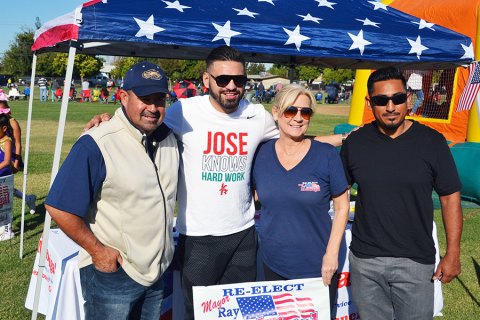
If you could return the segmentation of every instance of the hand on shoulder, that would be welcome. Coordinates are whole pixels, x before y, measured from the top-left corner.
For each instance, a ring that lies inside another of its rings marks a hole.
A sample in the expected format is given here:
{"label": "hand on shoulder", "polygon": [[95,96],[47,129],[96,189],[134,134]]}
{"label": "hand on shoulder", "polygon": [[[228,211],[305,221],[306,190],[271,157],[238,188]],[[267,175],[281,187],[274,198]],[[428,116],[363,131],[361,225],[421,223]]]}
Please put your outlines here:
{"label": "hand on shoulder", "polygon": [[85,126],[83,129],[83,132],[85,132],[92,128],[93,127],[97,127],[101,122],[105,122],[110,120],[112,116],[111,115],[107,113],[104,113],[100,115],[95,115]]}

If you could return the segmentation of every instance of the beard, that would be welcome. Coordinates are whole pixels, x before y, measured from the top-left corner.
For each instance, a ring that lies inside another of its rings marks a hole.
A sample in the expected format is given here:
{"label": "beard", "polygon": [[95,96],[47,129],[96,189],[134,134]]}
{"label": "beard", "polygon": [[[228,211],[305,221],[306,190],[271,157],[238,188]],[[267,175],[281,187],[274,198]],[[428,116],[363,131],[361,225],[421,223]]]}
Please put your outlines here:
{"label": "beard", "polygon": [[[210,90],[209,94],[221,107],[226,113],[230,113],[235,111],[238,108],[240,101],[244,95],[244,91],[241,91],[237,89],[234,92],[238,94],[235,99],[226,99],[223,95],[222,97],[221,92],[222,88],[216,92],[215,90]],[[230,91],[224,91],[227,92],[232,92]]]}
{"label": "beard", "polygon": [[389,120],[385,119],[376,119],[377,121],[378,126],[382,128],[384,131],[388,132],[392,132],[396,131],[399,127],[403,125],[405,121],[405,120],[404,116],[402,120],[401,118],[400,121],[396,122],[390,122]]}

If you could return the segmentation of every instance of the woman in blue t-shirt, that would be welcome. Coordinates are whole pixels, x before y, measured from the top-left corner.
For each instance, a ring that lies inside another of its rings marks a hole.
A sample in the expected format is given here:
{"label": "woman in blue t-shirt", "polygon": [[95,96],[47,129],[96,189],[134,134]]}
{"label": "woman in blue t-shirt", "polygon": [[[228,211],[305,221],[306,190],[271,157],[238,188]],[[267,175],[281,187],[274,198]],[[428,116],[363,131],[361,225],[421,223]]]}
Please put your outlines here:
{"label": "woman in blue t-shirt", "polygon": [[[280,280],[317,277],[322,277],[325,285],[330,285],[330,302],[333,307],[338,279],[336,273],[339,263],[339,253],[349,213],[348,186],[341,161],[337,151],[333,146],[306,138],[306,134],[316,102],[311,92],[299,85],[287,85],[276,96],[272,111],[273,117],[277,122],[280,134],[279,138],[268,141],[258,148],[253,168],[253,178],[256,194],[261,204],[261,211],[258,230],[266,280]],[[332,222],[329,212],[331,199],[333,199],[335,214]]]}

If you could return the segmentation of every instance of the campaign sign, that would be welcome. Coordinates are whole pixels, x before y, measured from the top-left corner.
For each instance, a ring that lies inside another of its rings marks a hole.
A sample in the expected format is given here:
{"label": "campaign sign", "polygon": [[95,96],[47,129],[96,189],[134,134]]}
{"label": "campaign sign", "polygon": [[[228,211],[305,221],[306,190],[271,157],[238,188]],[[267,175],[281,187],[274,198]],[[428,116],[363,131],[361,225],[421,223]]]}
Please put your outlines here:
{"label": "campaign sign", "polygon": [[13,174],[8,176],[0,177],[0,226],[2,226],[12,222],[12,217],[13,195],[14,184],[13,179]]}
{"label": "campaign sign", "polygon": [[196,320],[227,319],[241,320],[246,319],[269,320],[292,320],[299,319],[322,320],[330,320],[329,299],[328,287],[324,286],[321,277],[304,279],[280,281],[270,281],[243,283],[202,287],[193,287],[194,307],[194,314]]}
{"label": "campaign sign", "polygon": [[[46,319],[55,319],[55,315],[58,299],[58,292],[61,284],[62,276],[68,260],[78,255],[79,247],[59,229],[51,229],[50,231],[44,271],[43,271],[38,312],[47,315]],[[40,258],[40,251],[42,247],[42,239],[40,239],[31,278],[25,303],[25,308],[32,309],[34,300],[36,284],[37,284],[38,267]]]}

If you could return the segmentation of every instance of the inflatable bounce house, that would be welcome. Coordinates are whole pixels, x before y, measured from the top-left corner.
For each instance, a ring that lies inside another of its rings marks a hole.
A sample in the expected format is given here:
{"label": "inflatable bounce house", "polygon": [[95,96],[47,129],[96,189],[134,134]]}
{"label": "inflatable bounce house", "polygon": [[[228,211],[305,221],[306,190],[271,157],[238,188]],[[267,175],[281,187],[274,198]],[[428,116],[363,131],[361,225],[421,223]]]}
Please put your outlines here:
{"label": "inflatable bounce house", "polygon": [[[466,86],[470,74],[469,67],[459,67],[454,69],[436,70],[404,70],[407,81],[407,87],[414,89],[422,89],[423,95],[415,95],[416,91],[412,90],[412,112],[408,118],[418,121],[437,130],[444,135],[449,142],[463,186],[461,192],[462,199],[480,204],[480,120],[479,107],[476,100],[471,108],[463,111],[457,111],[460,98]],[[472,39],[475,56],[475,60],[480,60],[480,0],[459,1],[451,0],[425,0],[419,1],[396,0],[382,2],[402,11],[436,25],[426,27],[434,27],[440,25],[466,35]],[[372,112],[366,107],[365,100],[367,93],[367,80],[372,70],[357,70],[348,123],[340,125],[335,128],[336,133],[346,132],[357,126],[371,122],[374,118]],[[420,81],[420,87],[416,88],[411,84],[416,76]],[[415,101],[419,100],[416,106]]]}

